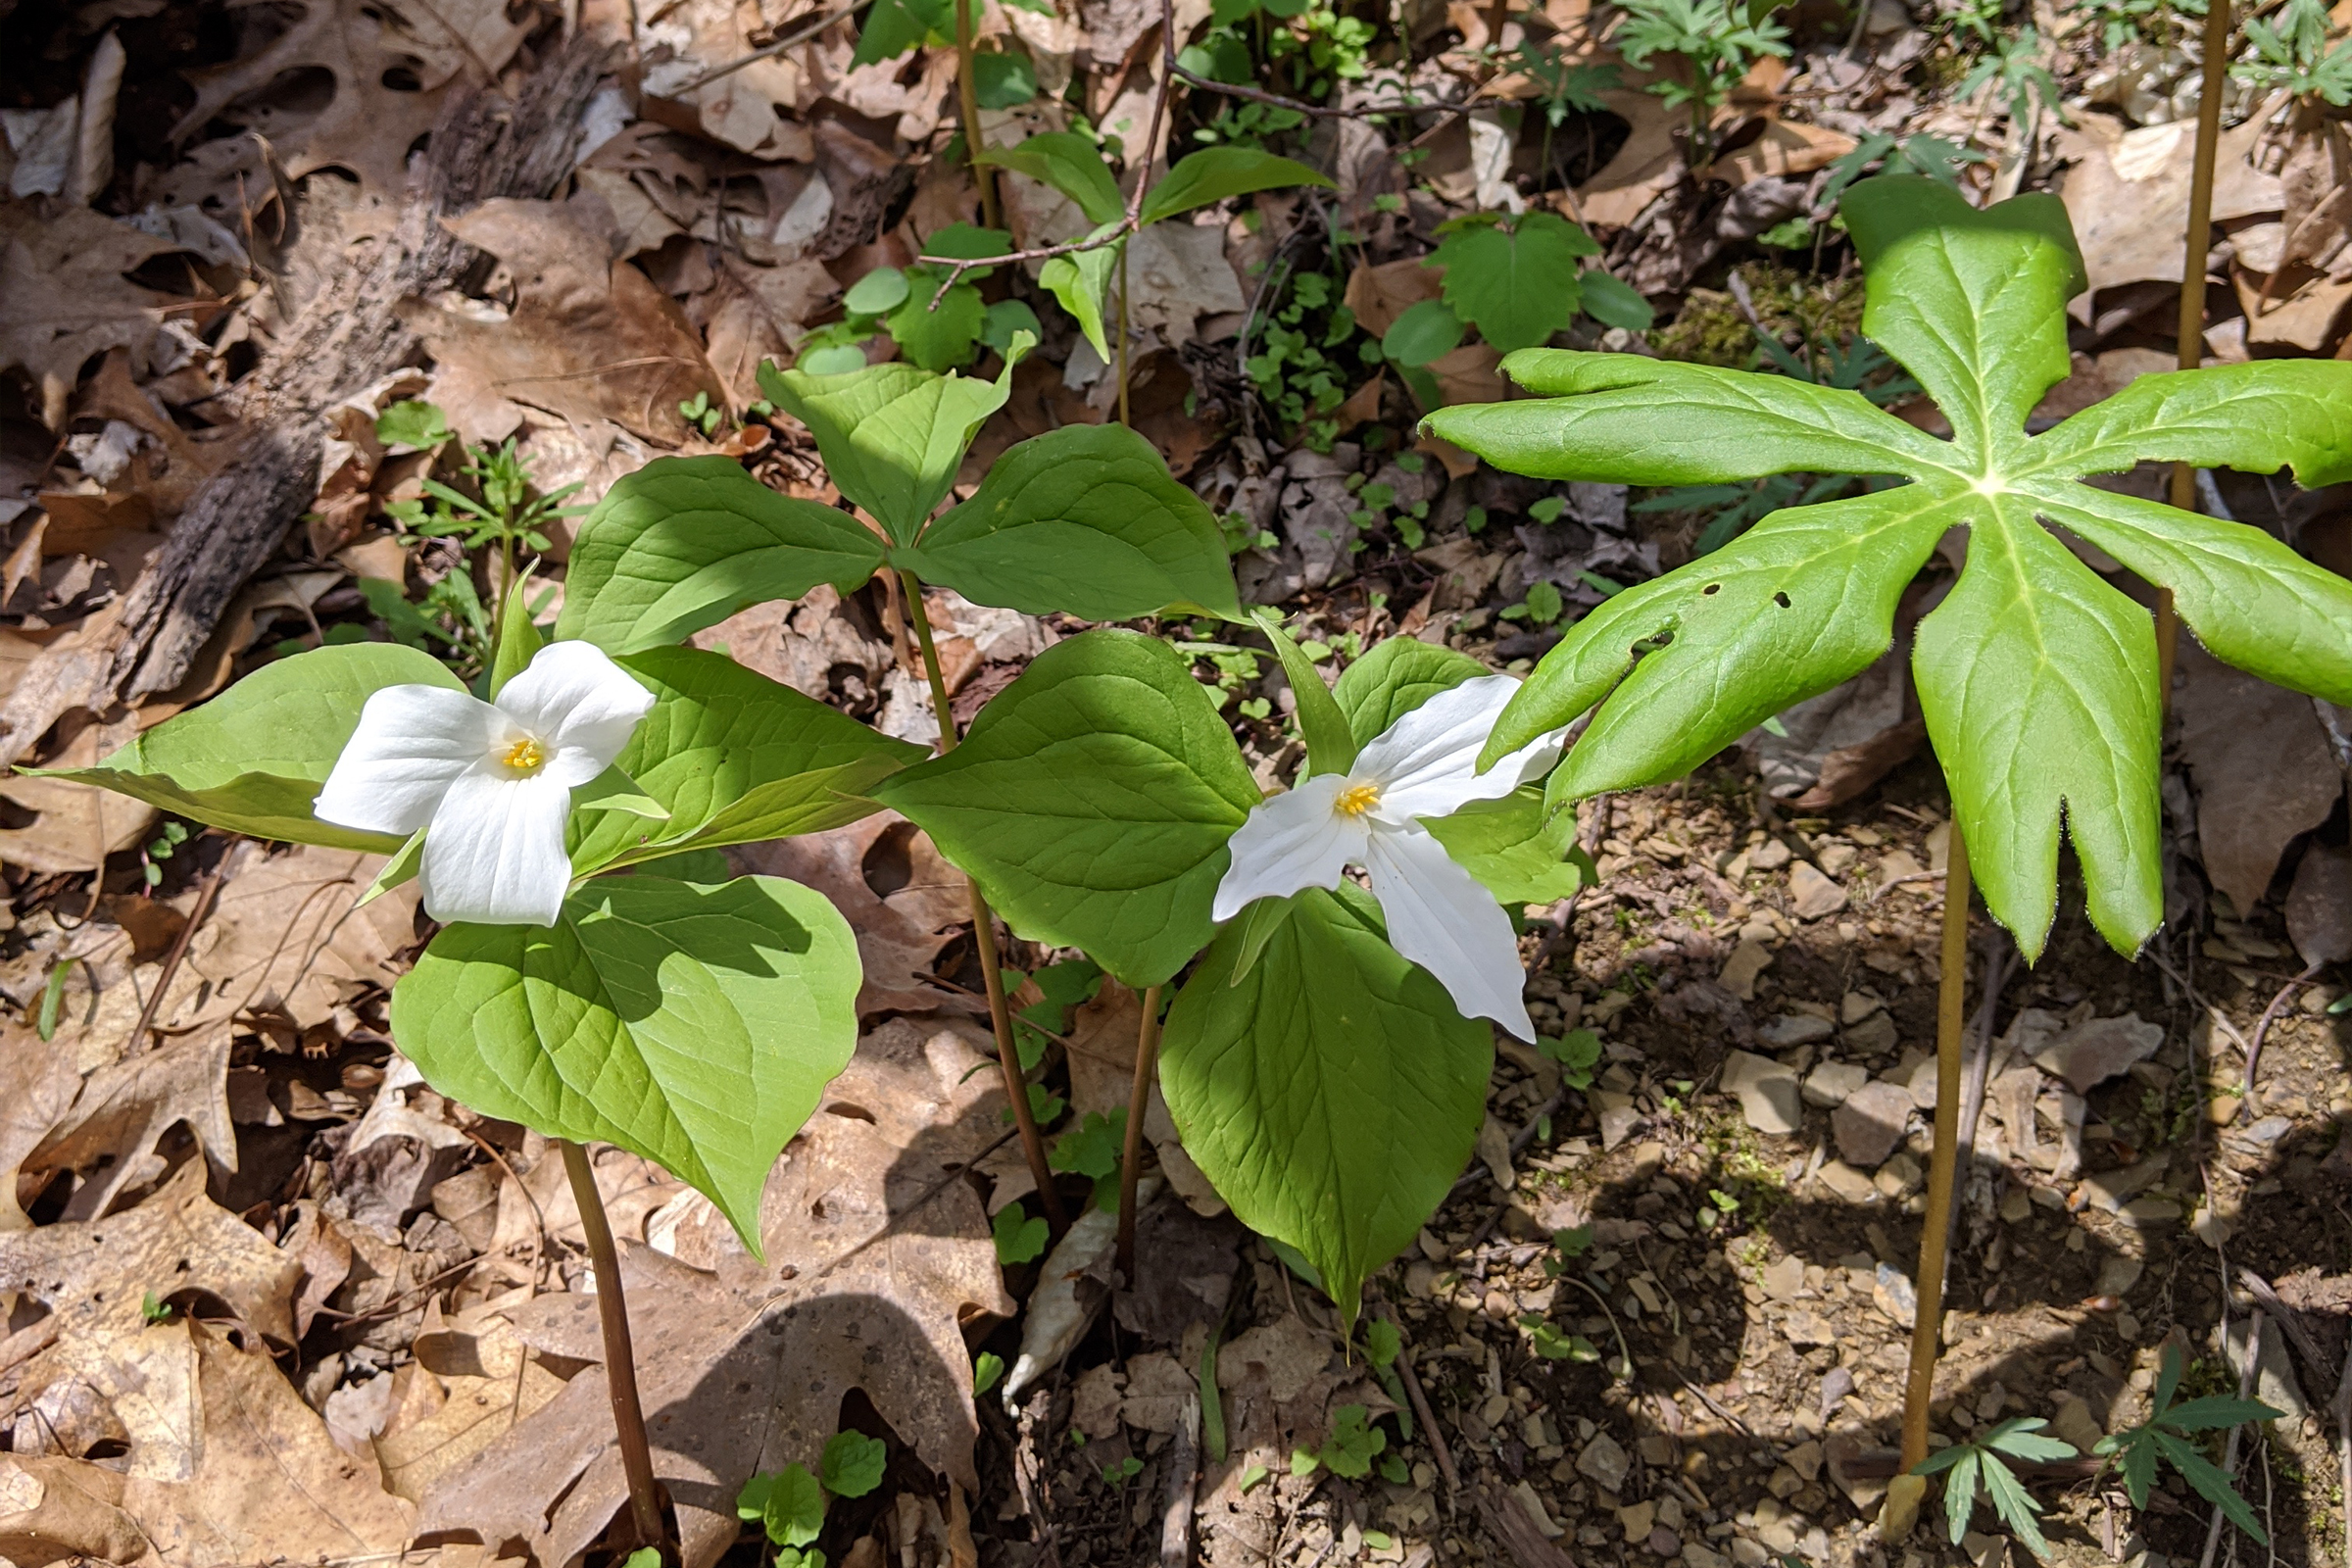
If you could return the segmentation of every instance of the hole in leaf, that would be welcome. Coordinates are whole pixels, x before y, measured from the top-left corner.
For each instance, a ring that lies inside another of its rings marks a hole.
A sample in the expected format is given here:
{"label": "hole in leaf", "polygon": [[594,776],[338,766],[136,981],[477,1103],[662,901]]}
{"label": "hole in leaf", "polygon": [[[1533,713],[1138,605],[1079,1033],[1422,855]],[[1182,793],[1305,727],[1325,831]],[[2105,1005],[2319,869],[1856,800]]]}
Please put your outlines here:
{"label": "hole in leaf", "polygon": [[1710,583],[1701,590],[1702,595],[1713,595],[1720,591],[1721,583]]}
{"label": "hole in leaf", "polygon": [[1786,592],[1776,592],[1774,596],[1774,603],[1779,607],[1785,609],[1790,608],[1791,601]]}

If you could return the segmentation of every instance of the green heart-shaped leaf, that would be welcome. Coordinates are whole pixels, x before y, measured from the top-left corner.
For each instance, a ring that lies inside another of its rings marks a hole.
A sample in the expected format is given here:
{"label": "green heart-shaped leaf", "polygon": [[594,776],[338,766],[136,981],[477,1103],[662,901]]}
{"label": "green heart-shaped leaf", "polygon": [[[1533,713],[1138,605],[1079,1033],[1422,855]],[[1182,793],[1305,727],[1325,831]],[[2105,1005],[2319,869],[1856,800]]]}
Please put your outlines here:
{"label": "green heart-shaped leaf", "polygon": [[341,827],[317,820],[311,808],[373,691],[394,685],[423,684],[464,691],[464,684],[438,661],[418,650],[385,642],[327,646],[266,664],[213,699],[147,731],[90,768],[24,771],[108,788],[196,821],[259,838],[392,854],[402,848],[402,838]]}
{"label": "green heart-shaped leaf", "polygon": [[1336,188],[1332,179],[1306,165],[1252,148],[1220,144],[1200,150],[1177,162],[1166,176],[1148,192],[1140,212],[1140,222],[1148,224],[1235,196],[1270,189],[1305,186]]}
{"label": "green heart-shaped leaf", "polygon": [[558,618],[557,637],[585,639],[617,656],[671,644],[758,603],[801,597],[822,582],[849,592],[882,564],[883,542],[841,510],[779,494],[757,481],[730,458],[661,458],[617,481],[582,523],[566,567],[565,602]]}
{"label": "green heart-shaped leaf", "polygon": [[1221,529],[1204,503],[1172,477],[1155,449],[1124,425],[1070,425],[1013,447],[996,462],[972,498],[942,515],[914,548],[896,552],[894,560],[926,582],[951,587],[976,604],[1012,608],[1034,615],[1061,612],[1092,621],[1123,620],[1171,611],[1238,618],[1241,612]]}
{"label": "green heart-shaped leaf", "polygon": [[669,814],[657,821],[619,811],[575,815],[572,828],[575,872],[639,863],[682,852],[819,831],[858,819],[880,808],[868,793],[878,781],[927,755],[926,749],[883,735],[717,653],[688,649],[659,649],[624,658],[621,664],[656,696],[656,702],[614,765]]}
{"label": "green heart-shaped leaf", "polygon": [[1049,649],[981,711],[964,740],[945,756],[893,776],[874,788],[875,798],[924,827],[947,857],[970,875],[1015,932],[1030,940],[1078,949],[1137,989],[1165,982],[1210,939],[1213,892],[1229,863],[1226,842],[1260,798],[1247,765],[1207,693],[1166,644],[1129,631],[1106,629],[1087,632]]}
{"label": "green heart-shaped leaf", "polygon": [[1114,222],[1123,217],[1124,203],[1116,182],[1094,141],[1075,131],[1052,131],[1032,135],[1008,148],[984,150],[978,162],[1010,171],[1056,189],[1077,205],[1089,223],[1100,225]]}
{"label": "green heart-shaped leaf", "polygon": [[520,1123],[553,1138],[609,1142],[654,1160],[711,1199],[757,1256],[760,1193],[776,1157],[854,1052],[860,966],[852,929],[822,895],[786,880],[749,876],[712,888],[641,874],[592,881],[572,894],[555,927],[449,925],[394,989],[392,1019],[396,1041],[435,1090],[483,1114]]}
{"label": "green heart-shaped leaf", "polygon": [[1444,268],[1443,300],[1461,318],[1476,325],[1489,344],[1505,353],[1541,344],[1573,321],[1581,303],[1578,258],[1597,254],[1598,247],[1584,229],[1555,215],[1538,211],[1518,216],[1507,228],[1498,223],[1471,223],[1446,236],[1428,264]]}
{"label": "green heart-shaped leaf", "polygon": [[2269,680],[2338,703],[2352,703],[2352,586],[2257,530],[2084,485],[2081,478],[2156,459],[2294,474],[2306,486],[2352,478],[2352,363],[2276,362],[2155,375],[2032,438],[2024,418],[2069,367],[2064,307],[2083,278],[2063,208],[2049,196],[2024,196],[1980,212],[1936,180],[1885,175],[1851,187],[1844,210],[1866,268],[1865,331],[1933,393],[1954,432],[1939,442],[1848,394],[1779,376],[1543,350],[1510,356],[1503,368],[1538,399],[1435,414],[1429,429],[1508,468],[1546,477],[1690,485],[1798,471],[1891,475],[1908,482],[1858,497],[1777,512],[1723,549],[1609,600],[1571,628],[1504,712],[1485,752],[1489,761],[1600,705],[1546,791],[1552,804],[1685,773],[1767,716],[1853,675],[1886,650],[1895,601],[1947,528],[1969,529],[1967,564],[1955,588],[1919,625],[1912,659],[1923,710],[1986,905],[2035,957],[2052,921],[2061,833],[2076,844],[2093,922],[2120,951],[2134,953],[2161,917],[2157,767],[2160,710],[2151,613],[2085,567],[2044,525],[2063,525],[2173,594],[2182,619],[2216,655]]}
{"label": "green heart-shaped leaf", "polygon": [[1183,1145],[1244,1223],[1303,1252],[1348,1319],[1354,1316],[1362,1280],[1410,1244],[1467,1163],[1483,1119],[1494,1052],[1491,1027],[1459,1016],[1442,985],[1390,947],[1368,896],[1346,884],[1337,895],[1313,889],[1297,896],[1245,975],[1235,978],[1247,921],[1229,923],[1171,1006],[1161,1047],[1160,1083]]}

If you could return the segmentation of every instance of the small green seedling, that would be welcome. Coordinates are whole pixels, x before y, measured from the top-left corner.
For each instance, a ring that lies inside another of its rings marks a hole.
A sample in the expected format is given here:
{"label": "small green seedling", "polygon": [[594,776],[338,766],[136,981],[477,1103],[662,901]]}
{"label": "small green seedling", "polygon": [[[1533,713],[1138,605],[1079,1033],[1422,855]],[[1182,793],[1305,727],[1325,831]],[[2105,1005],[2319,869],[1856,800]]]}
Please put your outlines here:
{"label": "small green seedling", "polygon": [[2067,1443],[2038,1435],[2048,1424],[2040,1418],[2015,1418],[1990,1427],[1970,1441],[1938,1450],[1913,1469],[1915,1475],[1925,1476],[1947,1472],[1942,1499],[1950,1540],[1957,1545],[1969,1529],[1980,1482],[1998,1519],[2038,1557],[2047,1558],[2050,1548],[2038,1526],[2039,1507],[2008,1467],[2005,1458],[2042,1461],[2075,1457],[2076,1450]]}
{"label": "small green seedling", "polygon": [[1043,1254],[1049,1236],[1048,1222],[1043,1216],[1029,1217],[1017,1200],[999,1211],[992,1226],[997,1255],[1001,1264],[1008,1266],[1029,1262]]}
{"label": "small green seedling", "polygon": [[1143,1462],[1140,1457],[1130,1454],[1121,1459],[1102,1467],[1102,1476],[1106,1487],[1120,1488],[1142,1472]]}
{"label": "small green seedling", "polygon": [[724,417],[722,409],[712,405],[708,390],[698,390],[692,399],[681,401],[677,407],[681,417],[707,439],[714,433]]}
{"label": "small green seedling", "polygon": [[817,1475],[797,1462],[787,1463],[781,1471],[754,1475],[736,1498],[738,1517],[760,1525],[770,1543],[779,1548],[776,1561],[780,1568],[825,1568],[826,1557],[811,1545],[821,1533],[830,1498],[865,1496],[881,1484],[886,1466],[887,1445],[858,1432],[844,1430],[826,1442]]}
{"label": "small green seedling", "polygon": [[1577,1028],[1558,1039],[1540,1038],[1537,1043],[1539,1053],[1562,1065],[1562,1084],[1571,1089],[1582,1091],[1590,1088],[1593,1080],[1593,1070],[1603,1051],[1598,1033],[1587,1028]]}
{"label": "small green seedling", "polygon": [[1004,1359],[995,1352],[984,1350],[975,1358],[973,1376],[973,1393],[975,1397],[985,1395],[1001,1381],[1005,1370]]}
{"label": "small green seedling", "polygon": [[1691,114],[1690,136],[1694,159],[1712,150],[1712,115],[1761,57],[1788,57],[1788,29],[1772,18],[1784,0],[1621,0],[1626,22],[1615,40],[1624,59],[1637,68],[1645,68],[1654,54],[1678,55],[1686,64],[1687,75],[1665,73],[1648,86],[1670,108],[1688,105]]}
{"label": "small green seedling", "polygon": [[1403,1347],[1401,1333],[1391,1319],[1383,1317],[1368,1320],[1365,1330],[1365,1350],[1375,1373],[1395,1405],[1401,1436],[1409,1442],[1413,1432],[1408,1399],[1396,1365]]}
{"label": "small green seedling", "polygon": [[1295,1449],[1290,1467],[1294,1476],[1310,1476],[1319,1466],[1344,1479],[1358,1480],[1370,1474],[1375,1458],[1387,1447],[1387,1433],[1369,1422],[1366,1406],[1350,1404],[1333,1409],[1331,1434],[1319,1449]]}
{"label": "small green seedling", "polygon": [[1079,1125],[1063,1135],[1053,1147],[1049,1160],[1054,1170],[1084,1174],[1096,1182],[1096,1204],[1106,1210],[1116,1210],[1118,1192],[1118,1171],[1123,1150],[1127,1110],[1119,1106],[1106,1115],[1090,1111]]}
{"label": "small green seedling", "polygon": [[375,429],[377,438],[388,450],[434,451],[454,437],[442,410],[430,403],[420,400],[405,400],[388,406],[377,417]]}
{"label": "small green seedling", "polygon": [[2178,1345],[2166,1345],[2148,1417],[2139,1425],[2101,1439],[2092,1451],[2104,1457],[2113,1457],[2134,1507],[2145,1508],[2160,1459],[2174,1468],[2200,1494],[2260,1544],[2269,1545],[2269,1538],[2248,1504],[2235,1491],[2230,1476],[2206,1458],[2192,1435],[2223,1430],[2244,1423],[2278,1420],[2285,1413],[2260,1401],[2214,1395],[2174,1405],[2183,1367]]}

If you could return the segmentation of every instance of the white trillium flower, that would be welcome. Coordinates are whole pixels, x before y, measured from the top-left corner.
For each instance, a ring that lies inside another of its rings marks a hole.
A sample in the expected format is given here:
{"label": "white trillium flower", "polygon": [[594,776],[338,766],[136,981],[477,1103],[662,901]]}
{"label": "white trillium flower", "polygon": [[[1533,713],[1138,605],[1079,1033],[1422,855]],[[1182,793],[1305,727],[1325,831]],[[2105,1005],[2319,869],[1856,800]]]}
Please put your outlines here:
{"label": "white trillium flower", "polygon": [[1559,754],[1560,731],[1507,756],[1483,775],[1476,770],[1479,753],[1519,682],[1513,676],[1476,677],[1428,699],[1364,747],[1348,773],[1316,775],[1255,807],[1230,841],[1233,864],[1218,886],[1212,917],[1223,922],[1259,898],[1288,896],[1307,887],[1337,888],[1349,864],[1365,866],[1397,953],[1433,973],[1466,1017],[1489,1017],[1523,1040],[1536,1037],[1522,995],[1525,978],[1510,918],[1488,889],[1452,858],[1421,820],[1448,815],[1471,802],[1500,798],[1546,769]]}
{"label": "white trillium flower", "polygon": [[572,791],[610,767],[655,701],[653,695],[591,643],[564,640],[547,646],[487,704],[466,692],[428,685],[398,685],[373,692],[313,808],[318,818],[343,826],[404,836],[425,829],[419,875],[423,906],[436,920],[554,926],[572,877],[565,837]]}

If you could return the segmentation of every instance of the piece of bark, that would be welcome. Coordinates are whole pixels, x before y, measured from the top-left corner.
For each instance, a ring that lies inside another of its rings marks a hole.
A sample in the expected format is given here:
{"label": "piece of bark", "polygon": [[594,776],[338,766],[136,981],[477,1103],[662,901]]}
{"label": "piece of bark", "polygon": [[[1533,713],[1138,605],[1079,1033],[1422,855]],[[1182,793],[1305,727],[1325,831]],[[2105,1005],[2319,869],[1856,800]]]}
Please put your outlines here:
{"label": "piece of bark", "polygon": [[273,552],[318,492],[325,409],[396,368],[415,352],[416,339],[397,310],[403,300],[456,287],[481,258],[437,221],[496,196],[547,196],[570,171],[578,119],[601,74],[606,50],[581,38],[543,60],[514,100],[484,89],[454,101],[431,136],[422,180],[390,236],[352,249],[237,393],[248,430],[239,453],[190,500],[149,571],[132,587],[104,635],[37,658],[24,670],[0,714],[0,764],[22,760],[61,716],[77,707],[97,711],[170,690],[179,682],[235,594]]}

